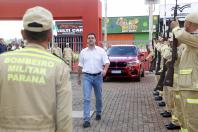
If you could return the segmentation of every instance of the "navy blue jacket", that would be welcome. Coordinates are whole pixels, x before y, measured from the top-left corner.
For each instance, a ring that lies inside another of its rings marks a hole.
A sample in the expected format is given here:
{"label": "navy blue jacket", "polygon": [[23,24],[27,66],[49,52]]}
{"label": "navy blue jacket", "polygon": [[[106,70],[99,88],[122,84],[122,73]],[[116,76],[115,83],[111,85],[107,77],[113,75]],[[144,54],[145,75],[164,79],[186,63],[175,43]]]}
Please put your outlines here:
{"label": "navy blue jacket", "polygon": [[0,43],[0,54],[7,51],[7,49],[6,45],[4,45]]}

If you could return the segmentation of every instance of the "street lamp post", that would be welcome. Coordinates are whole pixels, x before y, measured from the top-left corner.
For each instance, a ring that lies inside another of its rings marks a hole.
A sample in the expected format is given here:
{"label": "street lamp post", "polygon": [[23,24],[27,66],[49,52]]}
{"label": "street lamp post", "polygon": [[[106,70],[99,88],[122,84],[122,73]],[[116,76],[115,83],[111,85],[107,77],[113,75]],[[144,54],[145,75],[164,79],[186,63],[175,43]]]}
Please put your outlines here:
{"label": "street lamp post", "polygon": [[107,49],[107,0],[103,1],[105,2],[105,14],[104,27],[104,35],[103,48],[106,49]]}
{"label": "street lamp post", "polygon": [[154,8],[153,10],[153,5],[151,2],[149,5],[149,45],[152,45],[152,41],[153,29],[153,14]]}
{"label": "street lamp post", "polygon": [[149,6],[149,48],[152,44],[152,40],[153,30],[153,19],[154,5],[160,2],[158,1],[160,0],[145,0],[145,3],[149,5],[148,8]]}

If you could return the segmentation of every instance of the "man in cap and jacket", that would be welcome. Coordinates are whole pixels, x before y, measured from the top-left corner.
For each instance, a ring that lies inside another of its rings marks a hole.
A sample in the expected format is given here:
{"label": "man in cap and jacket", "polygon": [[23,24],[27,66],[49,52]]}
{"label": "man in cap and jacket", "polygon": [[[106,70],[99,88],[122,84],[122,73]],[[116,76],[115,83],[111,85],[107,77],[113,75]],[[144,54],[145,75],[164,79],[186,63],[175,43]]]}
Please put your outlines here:
{"label": "man in cap and jacket", "polygon": [[[182,55],[181,58],[179,66],[180,70],[179,72],[180,74],[178,79],[178,84],[180,88],[184,88],[191,87],[198,88],[198,65],[197,67],[198,61],[198,20],[198,12],[194,12],[196,13],[192,13],[186,16],[184,26],[184,30],[182,30],[179,26],[179,25],[178,21],[173,21],[171,24],[171,26],[175,35],[175,36],[178,40],[179,44],[183,43],[186,45],[186,49],[184,50]],[[184,71],[188,71],[189,74],[181,74],[182,72],[186,72]]]}
{"label": "man in cap and jacket", "polygon": [[51,40],[52,36],[52,27],[53,17],[50,11],[42,7],[37,6],[29,9],[26,11],[23,17],[23,24],[24,30],[21,31],[24,40],[27,40],[27,45],[23,49],[5,53],[0,55],[0,117],[0,132],[68,132],[72,132],[72,95],[70,78],[69,69],[65,63],[60,59],[46,51],[48,44]]}
{"label": "man in cap and jacket", "polygon": [[[171,23],[171,27],[174,34],[177,39],[179,44],[183,43],[187,46],[186,47],[182,54],[179,66],[178,85],[178,86],[182,92],[184,88],[186,90],[197,89],[198,87],[198,40],[198,12],[193,12],[195,13],[191,13],[186,16],[184,26],[184,30],[182,30],[179,26],[179,25],[178,21],[174,21]],[[198,127],[197,121],[193,121],[193,117],[197,118],[197,112],[193,111],[187,111],[189,112],[183,111],[182,112],[183,115],[182,115],[185,122],[184,124],[181,124],[183,128],[187,127],[187,130],[190,132],[194,132],[197,131]],[[193,105],[194,109],[197,105],[196,100],[194,97],[193,102],[189,102],[193,100],[186,100],[185,102]],[[189,114],[193,113],[193,116],[191,115],[191,122],[186,123],[187,120],[185,118],[190,116],[188,116],[184,117],[184,115]],[[192,129],[193,126],[194,131]],[[182,107],[185,109],[187,108]],[[182,100],[181,100],[182,102],[184,101]],[[187,126],[185,125],[188,124]]]}

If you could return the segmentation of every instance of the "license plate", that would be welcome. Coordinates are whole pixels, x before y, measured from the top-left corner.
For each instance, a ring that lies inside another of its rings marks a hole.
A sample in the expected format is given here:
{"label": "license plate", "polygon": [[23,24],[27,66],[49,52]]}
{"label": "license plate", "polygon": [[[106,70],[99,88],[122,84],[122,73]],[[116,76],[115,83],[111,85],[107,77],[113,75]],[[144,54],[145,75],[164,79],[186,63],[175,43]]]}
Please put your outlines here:
{"label": "license plate", "polygon": [[116,74],[120,74],[121,72],[121,70],[112,70],[111,73]]}

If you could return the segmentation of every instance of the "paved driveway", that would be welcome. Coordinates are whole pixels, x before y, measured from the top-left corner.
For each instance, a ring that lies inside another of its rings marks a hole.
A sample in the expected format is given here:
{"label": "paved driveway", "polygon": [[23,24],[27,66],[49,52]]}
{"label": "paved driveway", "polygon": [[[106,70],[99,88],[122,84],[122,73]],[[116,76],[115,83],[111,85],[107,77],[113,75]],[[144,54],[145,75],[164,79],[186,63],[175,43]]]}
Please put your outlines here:
{"label": "paved driveway", "polygon": [[[152,93],[152,91],[156,83],[155,80],[154,75],[147,73],[144,78],[142,78],[141,82],[135,82],[122,80],[116,80],[108,82],[104,82],[103,97],[104,101],[104,105],[102,117],[102,121],[94,121],[95,115],[94,113],[91,120],[91,127],[86,129],[82,128],[83,118],[82,120],[82,115],[76,116],[73,119],[73,131],[76,132],[168,132],[164,126],[164,125],[169,123],[170,118],[162,118],[159,113],[163,111],[163,108],[158,108],[156,100],[155,102]],[[72,81],[73,97],[73,111],[82,112],[82,88],[78,86],[76,81],[77,75],[72,73],[71,77]],[[92,93],[92,104],[91,109],[94,110],[95,101],[93,91]],[[172,132],[179,132],[177,131],[169,131]]]}

